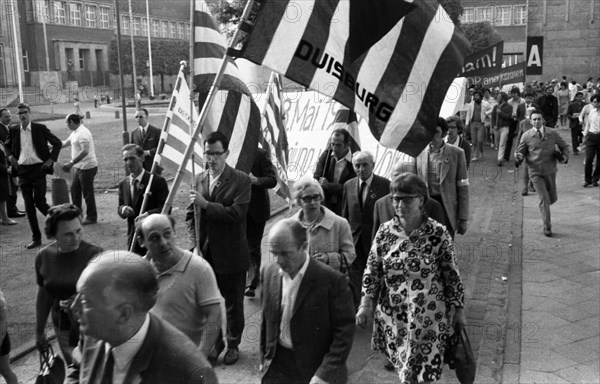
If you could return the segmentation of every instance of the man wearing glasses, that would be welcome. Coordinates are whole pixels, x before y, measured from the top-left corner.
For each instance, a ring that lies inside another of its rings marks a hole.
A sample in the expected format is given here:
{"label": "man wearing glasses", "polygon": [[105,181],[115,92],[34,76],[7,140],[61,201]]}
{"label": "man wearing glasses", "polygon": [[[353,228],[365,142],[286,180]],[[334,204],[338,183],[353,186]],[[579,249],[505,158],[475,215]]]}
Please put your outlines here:
{"label": "man wearing glasses", "polygon": [[[199,226],[199,249],[197,253],[202,255],[210,264],[215,273],[219,289],[225,300],[227,325],[227,350],[224,356],[224,364],[229,365],[234,364],[239,358],[239,347],[244,327],[244,293],[246,281],[246,273],[250,266],[250,254],[246,234],[246,217],[251,197],[251,181],[249,176],[227,165],[226,160],[229,154],[228,147],[229,141],[223,133],[217,131],[209,134],[204,143],[204,160],[207,171],[197,176],[196,185],[197,190],[190,190],[190,204],[187,209],[186,220],[191,240],[196,245],[196,225]],[[219,355],[225,347],[221,332],[208,359],[215,366]]]}
{"label": "man wearing glasses", "polygon": [[556,130],[552,129],[548,129],[544,126],[542,112],[534,111],[531,115],[532,128],[522,135],[515,157],[516,161],[519,163],[525,160],[528,167],[530,178],[534,185],[540,199],[539,208],[542,216],[544,236],[552,237],[550,210],[550,205],[557,201],[556,180],[557,164],[557,155],[554,148],[558,145],[564,163],[568,163],[569,150],[567,144]]}
{"label": "man wearing glasses", "polygon": [[29,105],[22,103],[17,106],[20,125],[11,128],[6,147],[13,169],[18,169],[19,182],[25,206],[27,216],[32,233],[32,242],[26,245],[26,249],[32,249],[41,245],[41,234],[36,213],[36,207],[45,217],[50,206],[46,203],[46,174],[52,174],[54,163],[58,158],[62,145],[61,140],[52,133],[45,125],[31,122],[30,117],[31,111]]}
{"label": "man wearing glasses", "polygon": [[[131,136],[130,143],[140,146],[144,151],[144,155],[143,168],[150,173],[152,167],[153,161],[160,139],[161,129],[149,124],[148,121],[148,109],[142,108],[136,111],[135,118],[138,123],[138,128],[137,128],[131,132]],[[163,168],[158,168],[156,174],[161,174]]]}

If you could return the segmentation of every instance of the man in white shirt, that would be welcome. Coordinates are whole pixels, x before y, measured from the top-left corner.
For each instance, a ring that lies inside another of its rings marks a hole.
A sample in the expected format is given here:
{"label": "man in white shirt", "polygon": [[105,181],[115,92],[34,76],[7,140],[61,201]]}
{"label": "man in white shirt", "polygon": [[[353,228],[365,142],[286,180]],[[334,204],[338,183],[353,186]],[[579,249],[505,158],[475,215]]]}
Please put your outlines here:
{"label": "man in white shirt", "polygon": [[133,253],[112,250],[101,253],[83,271],[77,283],[77,295],[72,306],[73,312],[78,315],[84,339],[81,345],[81,359],[79,363],[71,365],[65,383],[134,383],[157,384],[161,383],[188,384],[217,384],[216,376],[202,353],[191,340],[169,323],[149,312],[156,302],[158,287],[156,274],[150,262]]}
{"label": "man in white shirt", "polygon": [[77,206],[83,213],[82,204],[82,194],[86,204],[86,217],[81,224],[86,225],[95,224],[97,221],[97,213],[94,189],[94,179],[98,170],[98,164],[95,153],[95,149],[93,139],[90,131],[81,123],[81,117],[77,114],[69,114],[66,119],[67,126],[72,132],[68,138],[63,142],[62,148],[71,147],[71,161],[62,167],[63,171],[68,172],[73,168],[75,169],[71,186],[71,197],[73,204]]}
{"label": "man in white shirt", "polygon": [[[600,94],[597,94],[591,97],[591,108],[585,120],[585,125],[583,135],[584,139],[586,160],[585,161],[584,176],[585,178],[584,189],[592,185],[595,187],[599,186],[600,176]],[[596,163],[595,168],[593,168],[594,158],[596,159]]]}
{"label": "man in white shirt", "polygon": [[276,261],[263,270],[262,320],[260,341],[261,370],[264,374],[261,382],[265,384],[296,383],[324,384],[322,383],[346,383],[348,373],[346,363],[352,345],[354,333],[354,308],[351,295],[344,276],[309,256],[307,232],[297,220],[285,219],[275,223],[268,236],[271,256]]}

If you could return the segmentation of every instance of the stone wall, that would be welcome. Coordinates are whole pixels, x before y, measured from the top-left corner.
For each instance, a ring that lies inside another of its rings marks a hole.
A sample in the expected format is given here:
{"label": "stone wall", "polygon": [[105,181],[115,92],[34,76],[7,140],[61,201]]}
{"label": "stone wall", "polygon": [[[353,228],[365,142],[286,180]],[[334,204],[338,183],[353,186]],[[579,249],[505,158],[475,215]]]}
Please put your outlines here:
{"label": "stone wall", "polygon": [[581,83],[585,82],[591,75],[595,79],[600,77],[600,0],[528,0],[529,5],[528,26],[528,36],[544,36],[543,65],[543,74],[539,76],[528,76],[528,80],[542,80],[546,81],[566,75],[569,81],[576,80]]}

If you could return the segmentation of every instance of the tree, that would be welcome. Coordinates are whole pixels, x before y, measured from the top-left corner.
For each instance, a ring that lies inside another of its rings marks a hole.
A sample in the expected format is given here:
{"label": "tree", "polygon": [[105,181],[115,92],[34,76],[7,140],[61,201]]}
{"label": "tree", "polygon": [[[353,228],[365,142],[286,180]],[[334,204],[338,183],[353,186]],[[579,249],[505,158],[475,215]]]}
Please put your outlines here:
{"label": "tree", "polygon": [[461,29],[467,38],[471,43],[473,53],[491,46],[503,40],[503,38],[489,22],[478,22],[461,25]]}

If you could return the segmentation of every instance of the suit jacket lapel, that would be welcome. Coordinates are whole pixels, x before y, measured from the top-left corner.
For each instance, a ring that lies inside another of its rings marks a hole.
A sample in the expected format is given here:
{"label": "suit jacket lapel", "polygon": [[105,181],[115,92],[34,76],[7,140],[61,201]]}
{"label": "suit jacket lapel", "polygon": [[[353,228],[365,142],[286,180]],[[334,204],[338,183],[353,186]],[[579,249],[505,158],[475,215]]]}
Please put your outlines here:
{"label": "suit jacket lapel", "polygon": [[311,258],[308,266],[299,288],[294,307],[292,314],[292,319],[301,304],[306,297],[312,289],[315,282],[314,275],[312,270],[314,267],[313,263],[317,262]]}
{"label": "suit jacket lapel", "polygon": [[450,160],[449,154],[447,150],[448,144],[447,144],[443,147],[445,147],[443,151],[444,151],[442,159],[442,163],[440,167],[440,185],[442,184],[447,174],[449,166]]}
{"label": "suit jacket lapel", "polygon": [[216,195],[229,181],[231,174],[231,169],[227,166],[226,166],[223,171],[217,182],[214,186],[211,194],[210,195],[210,201],[215,201],[216,197]]}
{"label": "suit jacket lapel", "polygon": [[[133,196],[134,205],[138,205],[138,201],[141,205],[141,200],[142,200],[145,189],[148,184],[149,179],[149,175],[145,170],[144,172],[141,181],[139,182],[137,186],[134,190],[134,198]],[[140,212],[140,214],[142,213],[144,212]]]}
{"label": "suit jacket lapel", "polygon": [[82,365],[82,370],[80,374],[80,378],[87,378],[91,384],[96,377],[98,382],[102,379],[102,372],[98,372],[102,367],[104,360],[103,361],[104,356],[105,344],[104,342],[95,342],[95,345],[88,348],[84,348],[85,353],[90,356],[89,360],[90,364],[86,364]]}
{"label": "suit jacket lapel", "polygon": [[281,312],[282,288],[282,277],[277,268],[274,268],[271,277],[271,291],[269,294],[271,295],[271,299],[274,300],[272,307],[275,311],[275,315],[276,325],[281,323],[282,310]]}

